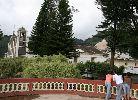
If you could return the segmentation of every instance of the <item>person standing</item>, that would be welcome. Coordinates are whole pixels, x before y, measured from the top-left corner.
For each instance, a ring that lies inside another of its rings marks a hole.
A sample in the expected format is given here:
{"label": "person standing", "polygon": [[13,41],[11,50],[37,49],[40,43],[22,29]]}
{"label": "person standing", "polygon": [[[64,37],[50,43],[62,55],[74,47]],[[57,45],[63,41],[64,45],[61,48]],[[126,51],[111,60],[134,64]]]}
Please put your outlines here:
{"label": "person standing", "polygon": [[124,77],[123,89],[124,91],[124,99],[126,100],[130,100],[130,89],[132,82],[131,77],[129,72],[127,73],[126,74]]}
{"label": "person standing", "polygon": [[116,100],[121,100],[122,99],[123,85],[123,79],[122,75],[121,75],[114,73],[113,78],[113,79],[116,83],[117,87],[117,93]]}
{"label": "person standing", "polygon": [[106,88],[106,95],[105,100],[109,100],[111,96],[111,84],[113,76],[112,77],[112,73],[113,72],[109,71],[106,76],[105,84]]}

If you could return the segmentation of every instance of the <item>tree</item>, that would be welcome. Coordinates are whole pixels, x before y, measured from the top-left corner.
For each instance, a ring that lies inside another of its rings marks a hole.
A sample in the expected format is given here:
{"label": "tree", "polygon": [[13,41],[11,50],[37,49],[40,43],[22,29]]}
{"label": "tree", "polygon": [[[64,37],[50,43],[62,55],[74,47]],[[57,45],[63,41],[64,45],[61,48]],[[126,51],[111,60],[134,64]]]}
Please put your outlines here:
{"label": "tree", "polygon": [[50,55],[52,51],[53,53],[53,47],[51,50],[50,44],[53,42],[52,37],[54,37],[54,35],[56,31],[55,27],[57,22],[55,21],[57,21],[56,17],[57,17],[56,5],[56,1],[54,0],[45,0],[40,11],[35,24],[33,28],[29,44],[29,49],[35,54],[37,54],[41,56],[46,55]]}
{"label": "tree", "polygon": [[0,41],[2,39],[3,33],[1,29],[0,30]]}
{"label": "tree", "polygon": [[2,39],[0,41],[0,57],[4,57],[5,53],[9,52],[8,51],[8,44],[10,40],[10,38],[11,36],[4,35]]}
{"label": "tree", "polygon": [[[135,59],[138,59],[138,40],[137,42],[138,38],[138,33],[137,35],[138,31],[138,1],[136,0],[126,0],[127,3],[125,3],[129,5],[127,5],[130,12],[131,11],[130,15],[129,13],[128,16],[129,14],[129,19],[125,21],[128,22],[123,25],[119,27],[122,27],[119,29],[122,29],[125,34],[122,36],[123,38],[120,42],[121,45],[118,45],[118,48],[120,52],[129,53],[129,55]],[[125,28],[125,32],[124,30]]]}
{"label": "tree", "polygon": [[133,58],[138,59],[138,0],[130,0],[131,2],[130,9],[132,9],[133,13],[131,16],[131,22],[132,20],[131,26],[133,26],[129,29],[131,29],[129,33],[130,33],[128,38],[126,38],[130,40],[130,43],[129,44],[131,45],[127,46],[127,51]]}
{"label": "tree", "polygon": [[71,22],[72,22],[71,10],[69,8],[68,1],[66,0],[59,0],[61,1],[55,0],[45,0],[40,11],[34,27],[33,28],[33,29],[30,40],[29,45],[30,50],[33,51],[34,54],[37,54],[41,56],[45,55],[49,55],[58,54],[60,53],[67,56],[71,50],[73,50],[72,26]]}
{"label": "tree", "polygon": [[111,54],[111,59],[110,66],[113,67],[114,65],[114,61],[115,51],[122,45],[121,43],[123,42],[121,42],[123,38],[124,35],[128,33],[128,29],[131,25],[131,18],[133,14],[132,8],[131,10],[130,7],[130,2],[127,0],[96,0],[98,5],[100,5],[100,9],[102,10],[105,20],[101,23],[103,24],[98,26],[100,27],[97,28],[102,28],[102,31],[99,31],[99,33],[103,33],[104,38],[105,38],[108,43],[109,48],[110,46]]}
{"label": "tree", "polygon": [[60,53],[66,56],[69,56],[70,54],[70,52],[74,51],[74,42],[75,44],[74,40],[76,39],[72,38],[73,35],[72,30],[73,25],[72,24],[72,15],[71,10],[69,5],[69,1],[67,0],[60,0],[58,7],[58,23],[57,36],[57,40],[56,38],[55,43],[57,43],[56,48],[57,46],[57,53]]}

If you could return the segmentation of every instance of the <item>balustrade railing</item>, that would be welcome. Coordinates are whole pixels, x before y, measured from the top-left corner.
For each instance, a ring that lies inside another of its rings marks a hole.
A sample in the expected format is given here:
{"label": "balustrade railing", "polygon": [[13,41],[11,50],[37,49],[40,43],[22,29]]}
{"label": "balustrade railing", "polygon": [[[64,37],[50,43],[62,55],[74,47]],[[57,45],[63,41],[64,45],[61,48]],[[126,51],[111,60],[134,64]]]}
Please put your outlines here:
{"label": "balustrade railing", "polygon": [[[0,97],[14,96],[19,95],[25,95],[42,94],[61,94],[59,93],[66,94],[73,94],[86,96],[103,97],[104,97],[106,93],[105,94],[106,89],[104,85],[104,81],[100,80],[94,80],[78,79],[74,79],[50,78],[35,78],[25,79],[21,78],[23,79],[0,79]],[[138,100],[138,84],[133,84],[131,90],[130,95],[133,100]],[[113,97],[116,95],[116,85],[113,83],[111,90]]]}

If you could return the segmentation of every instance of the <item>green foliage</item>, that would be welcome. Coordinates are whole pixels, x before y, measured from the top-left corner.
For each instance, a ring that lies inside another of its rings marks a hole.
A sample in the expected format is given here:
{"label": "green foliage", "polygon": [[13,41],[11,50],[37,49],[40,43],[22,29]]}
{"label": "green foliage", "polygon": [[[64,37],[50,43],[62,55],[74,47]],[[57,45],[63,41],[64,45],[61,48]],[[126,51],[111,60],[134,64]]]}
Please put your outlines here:
{"label": "green foliage", "polygon": [[103,39],[105,38],[99,37],[102,35],[99,36],[100,33],[99,33],[95,35],[91,38],[86,39],[84,42],[86,45],[90,45],[94,46]]}
{"label": "green foliage", "polygon": [[[105,76],[110,69],[110,65],[106,63],[98,63],[92,62],[80,63],[76,65],[72,64],[69,64],[67,58],[64,56],[60,54],[60,55],[47,56],[43,57],[27,58],[6,58],[0,59],[0,78],[22,78],[20,77],[29,78],[79,78],[83,77],[80,75],[86,74],[86,69],[91,75],[92,73],[92,79],[104,79],[105,77]],[[124,70],[124,67],[122,66],[118,68],[115,65],[114,69],[118,74],[122,74]]]}
{"label": "green foliage", "polygon": [[86,67],[85,67],[83,63],[77,63],[77,64],[76,68],[80,70],[80,73],[82,76],[85,72]]}
{"label": "green foliage", "polygon": [[115,72],[119,75],[123,75],[123,74],[125,67],[123,66],[118,67],[120,68],[115,68]]}
{"label": "green foliage", "polygon": [[17,78],[21,77],[28,78],[47,78],[45,77],[52,78],[79,78],[81,77],[80,72],[77,68],[76,70],[76,66],[72,64],[69,64],[67,58],[64,56],[60,54],[60,55],[47,56],[43,57],[27,58],[6,58],[0,59],[0,78]]}
{"label": "green foliage", "polygon": [[[110,64],[106,63],[102,63],[98,62],[99,63],[93,62],[85,62],[87,63],[82,64],[84,63],[78,63],[77,65],[77,69],[79,69],[81,74],[82,75],[87,73],[85,72],[87,68],[88,73],[91,74],[92,74],[92,79],[105,79],[105,75],[107,74],[109,70],[113,70],[110,68]],[[119,67],[114,66],[114,69],[112,69],[116,71],[121,74],[122,74],[124,70],[124,67],[122,66],[118,68]]]}
{"label": "green foliage", "polygon": [[3,33],[1,29],[0,30],[0,41],[2,39]]}
{"label": "green foliage", "polygon": [[19,76],[19,72],[22,72],[23,71],[22,67],[23,69],[22,62],[22,58],[3,58],[5,59],[0,59],[0,78],[7,78],[18,77],[22,77],[20,76]]}
{"label": "green foliage", "polygon": [[138,40],[137,42],[138,38],[138,1],[136,0],[130,0],[126,1],[129,2],[129,10],[131,10],[131,13],[129,14],[130,18],[129,19],[129,23],[127,19],[127,23],[124,24],[126,25],[121,26],[123,30],[125,29],[125,33],[124,31],[125,34],[124,33],[123,37],[122,41],[121,39],[122,45],[119,46],[119,50],[122,52],[127,53],[129,53],[131,57],[135,58],[133,59],[138,59]]}
{"label": "green foliage", "polygon": [[130,34],[131,38],[132,42],[131,40],[131,45],[128,49],[129,52],[128,52],[133,58],[138,59],[138,17],[137,20],[137,25],[135,29],[134,30],[133,28],[134,34]]}
{"label": "green foliage", "polygon": [[55,55],[51,56],[47,56],[42,58],[43,57],[32,58],[34,59],[30,58],[30,60],[28,64],[26,64],[26,66],[23,72],[24,77],[29,78],[47,78],[45,77],[54,78],[78,78],[80,77],[80,73],[78,69],[76,69],[76,66],[68,63],[66,57],[61,55]]}
{"label": "green foliage", "polygon": [[136,45],[131,47],[132,48],[128,48],[130,56],[131,56],[135,59],[138,59],[138,42]]}
{"label": "green foliage", "polygon": [[72,32],[72,18],[71,11],[68,4],[68,0],[59,0],[59,2],[57,2],[54,0],[45,0],[39,13],[38,17],[34,26],[32,32],[29,44],[29,49],[35,54],[37,54],[41,56],[48,55],[48,56],[51,55],[56,54],[56,55],[60,53],[66,56],[70,55],[69,54],[69,52],[73,51],[74,40],[72,37],[73,33]]}
{"label": "green foliage", "polygon": [[57,27],[54,25],[58,25],[56,23],[57,18],[56,20],[57,15],[56,12],[57,14],[55,7],[56,6],[54,0],[45,0],[44,3],[43,3],[40,11],[35,24],[32,31],[31,37],[29,43],[29,49],[35,54],[37,54],[41,56],[46,55],[50,55],[53,50],[53,49],[50,48],[52,45],[49,44],[53,43],[52,36],[54,39],[56,31],[55,28]]}
{"label": "green foliage", "polygon": [[85,42],[81,39],[74,38],[76,39],[74,41],[76,45],[83,45],[84,43]]}
{"label": "green foliage", "polygon": [[3,57],[8,50],[8,43],[10,39],[10,36],[4,35],[2,39],[0,41],[0,57]]}
{"label": "green foliage", "polygon": [[102,35],[99,33],[95,35],[91,38],[89,38],[83,41],[83,40],[75,38],[75,44],[80,45],[89,45],[94,46],[103,39],[105,38],[100,36]]}

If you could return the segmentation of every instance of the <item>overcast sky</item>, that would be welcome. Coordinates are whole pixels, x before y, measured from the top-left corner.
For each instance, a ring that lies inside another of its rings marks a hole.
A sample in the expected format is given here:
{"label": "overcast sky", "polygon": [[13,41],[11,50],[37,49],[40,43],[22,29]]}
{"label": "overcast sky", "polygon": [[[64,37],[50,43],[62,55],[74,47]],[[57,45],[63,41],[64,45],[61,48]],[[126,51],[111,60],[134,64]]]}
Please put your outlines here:
{"label": "overcast sky", "polygon": [[[30,34],[33,26],[40,10],[42,4],[44,0],[0,0],[0,27],[4,33],[5,34],[12,34],[13,30],[16,30],[22,26],[26,28],[28,32],[28,34]],[[69,0],[70,4],[70,6],[74,6],[75,8],[79,10],[79,12],[73,14],[73,29],[74,35],[76,38],[83,39],[83,40],[88,38],[97,33],[96,31],[96,27],[102,20],[102,14],[95,4],[95,0]]]}

